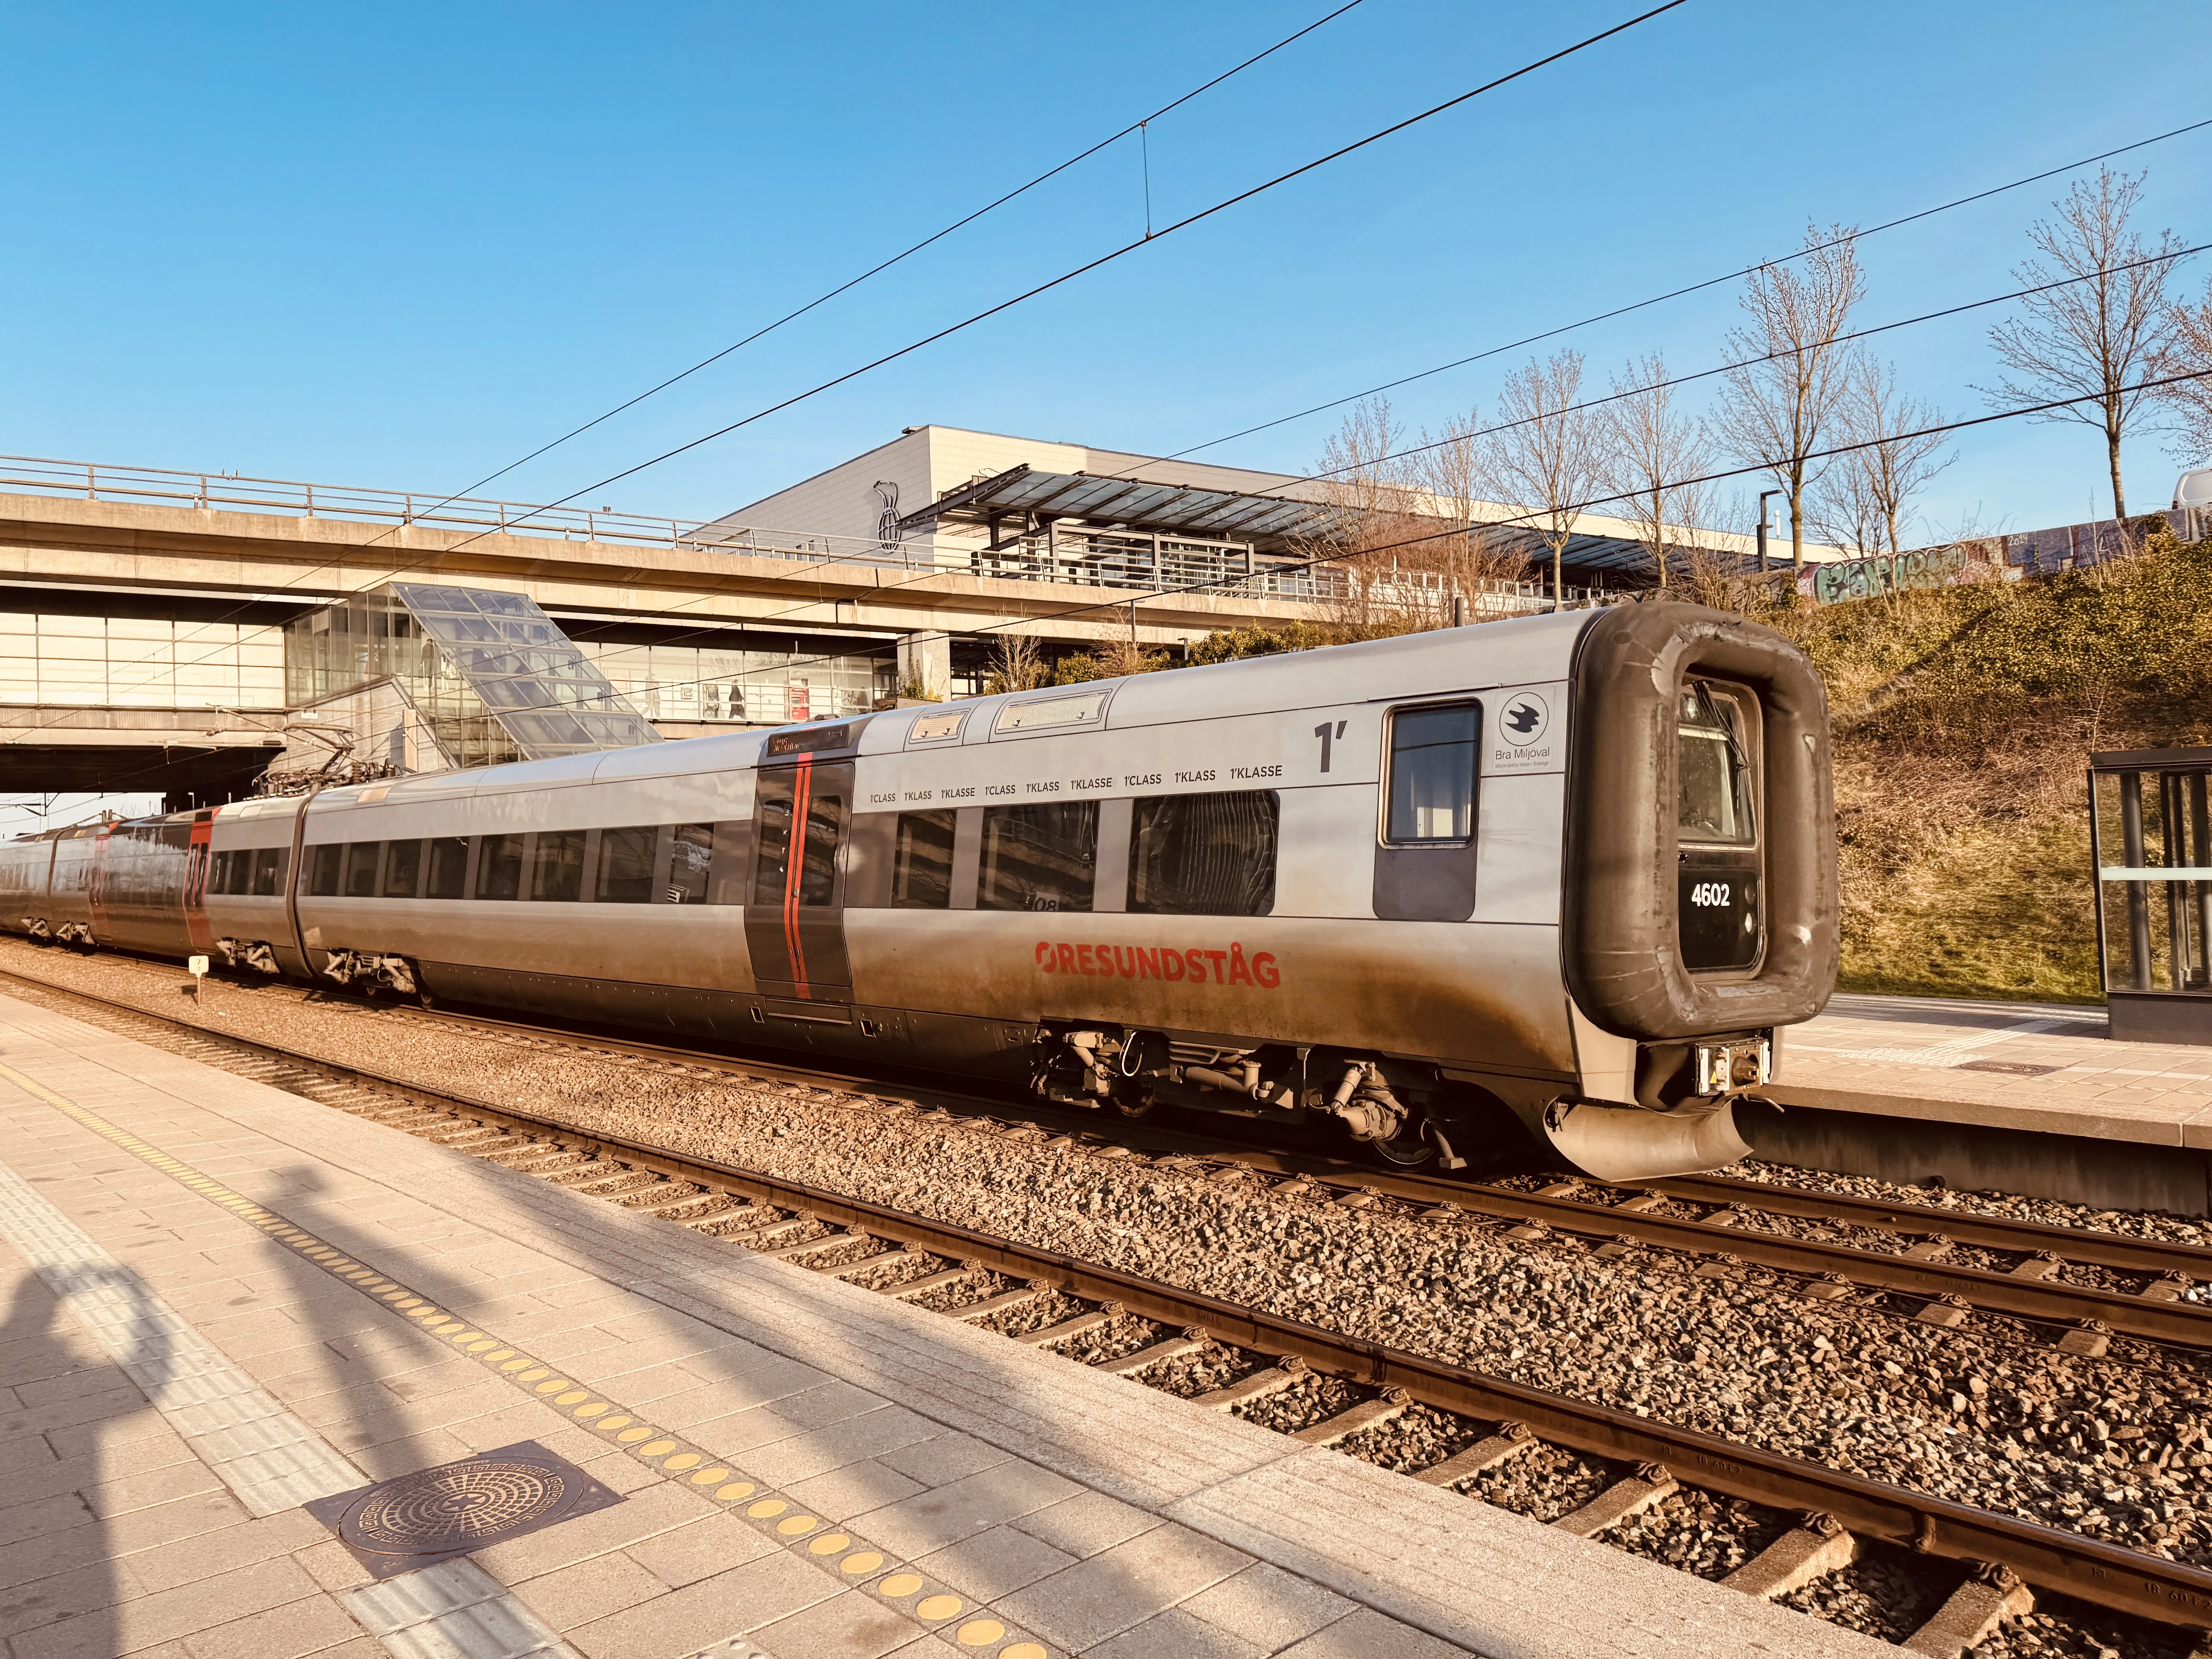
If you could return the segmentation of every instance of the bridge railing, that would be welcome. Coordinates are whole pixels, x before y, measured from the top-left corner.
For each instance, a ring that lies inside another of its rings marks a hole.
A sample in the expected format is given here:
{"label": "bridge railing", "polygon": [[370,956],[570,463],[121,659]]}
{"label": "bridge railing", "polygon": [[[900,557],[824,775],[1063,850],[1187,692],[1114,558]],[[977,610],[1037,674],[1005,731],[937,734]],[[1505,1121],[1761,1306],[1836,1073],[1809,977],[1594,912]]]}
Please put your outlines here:
{"label": "bridge railing", "polygon": [[1006,557],[968,541],[943,538],[908,538],[898,541],[787,532],[567,505],[538,505],[497,499],[86,462],[0,455],[0,491],[100,501],[149,502],[310,519],[324,519],[708,551],[804,562],[858,564],[924,574],[937,572],[1133,589],[1195,584],[1248,597],[1313,599],[1334,592],[1333,573],[1309,571],[1279,576],[1248,548],[1188,545],[1169,569],[1155,572],[1133,562],[1089,556],[1071,560]]}

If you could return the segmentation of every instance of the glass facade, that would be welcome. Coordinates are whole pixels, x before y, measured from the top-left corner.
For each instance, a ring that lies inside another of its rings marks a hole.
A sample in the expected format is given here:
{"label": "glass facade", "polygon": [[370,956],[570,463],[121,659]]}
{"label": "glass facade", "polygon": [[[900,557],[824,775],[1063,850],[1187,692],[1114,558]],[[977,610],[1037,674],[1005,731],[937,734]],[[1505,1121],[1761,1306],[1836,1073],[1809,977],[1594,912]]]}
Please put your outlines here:
{"label": "glass facade", "polygon": [[284,633],[286,698],[294,708],[387,677],[402,684],[453,763],[464,768],[599,750],[659,741],[658,732],[530,599],[519,594],[399,581],[356,595],[287,624]]}
{"label": "glass facade", "polygon": [[865,714],[896,690],[896,662],[890,656],[832,655],[810,648],[783,652],[686,645],[586,643],[581,647],[612,684],[649,719],[666,721],[740,722],[750,725],[780,725]]}

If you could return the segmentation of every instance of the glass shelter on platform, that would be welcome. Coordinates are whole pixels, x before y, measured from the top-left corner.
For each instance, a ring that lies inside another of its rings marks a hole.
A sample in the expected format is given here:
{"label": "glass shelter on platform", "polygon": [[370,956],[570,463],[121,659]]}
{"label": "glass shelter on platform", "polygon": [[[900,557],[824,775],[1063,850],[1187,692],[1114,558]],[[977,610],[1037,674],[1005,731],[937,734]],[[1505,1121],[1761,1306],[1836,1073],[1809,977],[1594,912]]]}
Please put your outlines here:
{"label": "glass shelter on platform", "polygon": [[2100,972],[2108,1002],[2111,1036],[2116,1040],[2212,1045],[2212,747],[2098,753],[2092,756],[2088,778],[2092,857],[2096,868],[2096,919]]}

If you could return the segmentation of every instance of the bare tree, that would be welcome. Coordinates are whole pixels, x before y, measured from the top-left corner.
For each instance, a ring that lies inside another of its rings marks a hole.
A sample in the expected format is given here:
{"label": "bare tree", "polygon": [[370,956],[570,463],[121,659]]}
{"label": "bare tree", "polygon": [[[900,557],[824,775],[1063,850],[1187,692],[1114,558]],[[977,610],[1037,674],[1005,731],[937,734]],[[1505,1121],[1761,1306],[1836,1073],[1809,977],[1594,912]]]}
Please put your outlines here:
{"label": "bare tree", "polygon": [[986,690],[992,694],[1031,690],[1049,684],[1050,675],[1043,658],[1041,644],[1035,635],[1001,629],[994,634],[990,648]]}
{"label": "bare tree", "polygon": [[1500,393],[1498,419],[1484,449],[1491,472],[1537,521],[1536,532],[1551,553],[1554,610],[1563,606],[1563,556],[1585,502],[1600,492],[1607,475],[1609,430],[1599,412],[1579,404],[1584,358],[1570,349],[1540,362],[1533,359],[1509,378]]}
{"label": "bare tree", "polygon": [[1890,553],[1902,552],[1901,531],[1914,497],[1953,462],[1942,436],[1927,430],[1942,423],[1943,413],[1936,405],[1901,394],[1897,387],[1894,366],[1863,356],[1853,364],[1843,404],[1842,434],[1847,442],[1863,446],[1846,457],[1847,471],[1856,474],[1886,532]]}
{"label": "bare tree", "polygon": [[2126,517],[2121,462],[2121,440],[2148,393],[2127,390],[2164,356],[2172,320],[2165,296],[2165,283],[2180,246],[2170,231],[2160,231],[2154,247],[2128,228],[2147,174],[2128,175],[2101,167],[2095,183],[2076,181],[2064,199],[2053,204],[2057,219],[2037,221],[2028,234],[2039,256],[2014,269],[2021,288],[2065,283],[2021,300],[2020,314],[1990,329],[1990,343],[2011,374],[1984,393],[1999,407],[2036,404],[2063,398],[2084,400],[2030,418],[2056,422],[2077,422],[2101,428],[2106,437],[2116,519]]}
{"label": "bare tree", "polygon": [[1844,355],[1839,342],[1850,311],[1864,295],[1865,283],[1855,254],[1856,228],[1832,225],[1826,233],[1809,224],[1800,264],[1760,266],[1749,274],[1741,302],[1750,323],[1730,331],[1727,343],[1733,365],[1725,375],[1715,424],[1721,441],[1740,460],[1766,470],[1784,492],[1790,511],[1793,569],[1802,570],[1808,489],[1825,468],[1813,458],[1830,425],[1843,385]]}
{"label": "bare tree", "polygon": [[1669,558],[1691,543],[1694,526],[1705,516],[1709,486],[1696,481],[1711,469],[1702,423],[1676,408],[1662,355],[1655,353],[1632,362],[1612,381],[1615,398],[1605,409],[1608,430],[1609,487],[1623,498],[1618,514],[1632,524],[1663,589],[1669,585]]}
{"label": "bare tree", "polygon": [[2189,375],[2198,377],[2161,388],[2159,398],[2177,419],[2176,437],[2168,452],[2186,466],[2212,461],[2212,280],[2208,280],[2204,299],[2198,305],[2176,304],[2167,313],[2167,337],[2157,364],[2155,378]]}

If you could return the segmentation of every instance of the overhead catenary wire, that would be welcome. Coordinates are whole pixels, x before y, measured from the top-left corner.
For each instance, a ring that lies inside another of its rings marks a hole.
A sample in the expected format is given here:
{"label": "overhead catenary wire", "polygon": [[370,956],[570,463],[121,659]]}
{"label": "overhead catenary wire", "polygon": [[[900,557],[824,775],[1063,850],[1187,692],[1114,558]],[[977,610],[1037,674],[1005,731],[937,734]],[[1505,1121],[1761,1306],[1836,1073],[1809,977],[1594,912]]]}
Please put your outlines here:
{"label": "overhead catenary wire", "polygon": [[[2106,394],[2094,392],[1929,425],[1920,428],[1808,452],[1803,459],[1826,459],[1881,447],[2026,417],[2096,400]],[[1013,627],[1056,622],[1103,611],[1117,611],[1144,600],[1178,597],[1240,585],[1243,577],[1124,592],[1116,598],[985,625],[970,631],[981,635]],[[1437,530],[1367,548],[1319,555],[1273,567],[1275,572],[1290,572],[1354,561],[1465,535],[1468,526],[1452,525]],[[1765,472],[1770,464],[1755,463],[1665,482],[1662,489],[1674,489]],[[2212,368],[2148,380],[2119,389],[2124,394],[2212,378]],[[1578,514],[1609,502],[1621,501],[1644,492],[1639,489],[1591,496],[1571,504],[1567,510]],[[1483,530],[1534,526],[1549,514],[1545,508],[1485,523]],[[392,727],[385,727],[378,735],[388,735]]]}
{"label": "overhead catenary wire", "polygon": [[[540,513],[567,504],[842,385],[1076,280],[1116,260],[1419,125],[1577,54],[1688,3],[1688,0],[1666,0],[1653,7],[1224,198],[935,331],[700,436],[534,508]],[[532,514],[524,514],[498,530],[483,530],[429,556],[447,558],[485,537],[526,522]],[[428,556],[398,567],[377,579],[386,582],[430,561]],[[47,728],[48,722],[27,729],[25,737]]]}
{"label": "overhead catenary wire", "polygon": [[[2212,249],[2212,242],[2169,250],[2102,270],[2034,285],[1838,335],[1830,344],[1840,345],[2072,285],[2148,265],[2166,264]],[[1594,409],[1617,401],[1687,384],[1790,355],[1785,349],[1604,394],[1557,410],[1478,428],[1429,444],[1412,446],[1376,459],[1384,460],[1401,459],[1454,442],[1474,441],[1518,427]],[[675,689],[743,680],[749,678],[835,662],[844,653],[799,658],[772,668],[702,675],[688,681],[656,682],[656,689]],[[809,600],[763,617],[745,619],[750,627],[782,621],[827,604],[834,605],[847,601],[834,596],[830,599]],[[962,574],[956,570],[934,568],[870,590],[869,598],[927,582],[945,574]],[[713,622],[653,645],[673,646],[686,639],[726,631],[726,625]],[[1340,467],[1285,478],[1287,483],[1322,482],[1353,468]],[[534,712],[556,709],[564,706],[555,702],[523,705],[514,712]],[[526,673],[489,676],[500,680],[528,680],[535,678]],[[1464,529],[1506,525],[1510,520],[1487,520],[1479,526],[1464,526],[1450,533],[1463,533]],[[1771,463],[1763,463],[1748,470],[1765,471]],[[703,598],[684,602],[687,605],[702,602]],[[1303,567],[1277,565],[1275,570]],[[848,562],[842,560],[824,560],[823,563]],[[1127,599],[1113,602],[1118,606],[1131,603]],[[1671,483],[1663,489],[1679,488]]]}
{"label": "overhead catenary wire", "polygon": [[1178,450],[1152,460],[1180,460],[1232,441],[1389,392],[1407,385],[1748,276],[1753,272],[1786,264],[1905,226],[2212,126],[2210,117],[2063,165],[2025,176],[1829,240],[1814,242],[1788,253],[1673,289],[1660,294],[1441,363]]}

